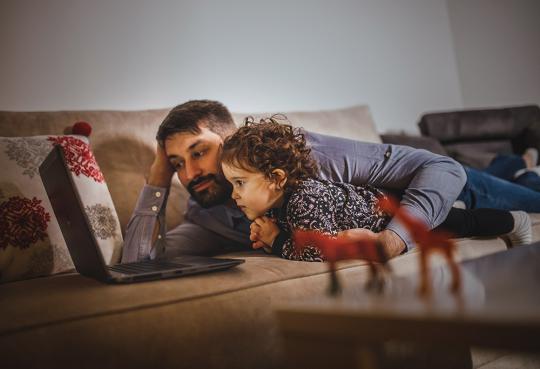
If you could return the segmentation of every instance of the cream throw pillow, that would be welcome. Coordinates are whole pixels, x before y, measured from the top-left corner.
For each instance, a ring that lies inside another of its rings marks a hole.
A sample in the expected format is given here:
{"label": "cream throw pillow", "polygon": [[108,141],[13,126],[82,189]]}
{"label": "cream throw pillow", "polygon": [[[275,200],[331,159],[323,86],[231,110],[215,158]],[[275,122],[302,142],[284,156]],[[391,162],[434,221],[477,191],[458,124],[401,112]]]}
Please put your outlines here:
{"label": "cream throw pillow", "polygon": [[377,132],[369,107],[366,105],[358,105],[353,107],[331,110],[326,110],[306,112],[279,112],[279,111],[267,113],[234,113],[233,117],[238,126],[241,126],[245,117],[250,115],[255,117],[257,122],[260,118],[266,118],[277,113],[282,113],[287,117],[292,126],[301,127],[309,131],[332,136],[336,136],[360,141],[378,143],[382,142],[380,136]]}
{"label": "cream throw pillow", "polygon": [[80,136],[50,136],[0,137],[0,167],[2,171],[0,182],[0,282],[10,281],[53,274],[73,270],[73,264],[38,172],[39,166],[55,145],[61,145],[65,155],[78,192],[106,263],[113,264],[119,261],[122,244],[122,237],[119,222],[106,183],[91,151],[86,137]]}

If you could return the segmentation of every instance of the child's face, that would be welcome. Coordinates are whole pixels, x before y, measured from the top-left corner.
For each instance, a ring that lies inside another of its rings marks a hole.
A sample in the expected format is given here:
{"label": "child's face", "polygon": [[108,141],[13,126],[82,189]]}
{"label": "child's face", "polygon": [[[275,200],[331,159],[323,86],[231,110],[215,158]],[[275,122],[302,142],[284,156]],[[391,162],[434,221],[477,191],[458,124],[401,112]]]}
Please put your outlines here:
{"label": "child's face", "polygon": [[283,191],[279,189],[276,183],[266,178],[264,174],[259,172],[252,172],[223,163],[222,166],[223,172],[226,178],[233,186],[232,198],[234,199],[237,205],[244,213],[248,219],[253,220],[265,214],[270,209],[280,205],[283,195]]}

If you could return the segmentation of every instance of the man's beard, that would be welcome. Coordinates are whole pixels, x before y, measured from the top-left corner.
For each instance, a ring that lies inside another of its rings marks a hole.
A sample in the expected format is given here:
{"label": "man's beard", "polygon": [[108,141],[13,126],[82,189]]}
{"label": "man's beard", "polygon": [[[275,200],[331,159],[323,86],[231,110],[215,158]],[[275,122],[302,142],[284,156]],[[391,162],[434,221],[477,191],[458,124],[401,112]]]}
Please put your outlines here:
{"label": "man's beard", "polygon": [[[221,174],[208,174],[208,175],[196,178],[188,184],[187,189],[190,194],[197,203],[202,207],[207,208],[225,203],[229,199],[231,198],[232,190],[232,186]],[[199,192],[195,191],[194,188],[199,184],[209,180],[213,182],[211,186]]]}

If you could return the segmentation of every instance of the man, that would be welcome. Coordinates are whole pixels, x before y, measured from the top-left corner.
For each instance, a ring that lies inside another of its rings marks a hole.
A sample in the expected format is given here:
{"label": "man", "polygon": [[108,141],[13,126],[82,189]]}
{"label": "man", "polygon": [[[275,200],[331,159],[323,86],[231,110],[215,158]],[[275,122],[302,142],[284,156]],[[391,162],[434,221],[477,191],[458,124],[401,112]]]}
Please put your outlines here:
{"label": "man", "polygon": [[[159,128],[157,135],[157,153],[151,168],[147,183],[143,189],[133,215],[127,227],[122,263],[160,256],[168,257],[180,254],[211,254],[226,250],[251,249],[249,234],[250,222],[234,204],[230,197],[231,187],[219,171],[219,155],[223,139],[237,129],[229,110],[218,101],[198,100],[184,103],[172,109]],[[401,205],[432,228],[442,223],[465,183],[465,173],[462,166],[450,158],[402,146],[366,143],[316,134],[307,132],[306,138],[319,165],[322,178],[355,184],[370,184],[378,188],[401,194]],[[168,193],[172,177],[175,173],[191,195],[184,223],[167,232],[164,226],[164,217]],[[389,256],[394,257],[414,246],[407,231],[396,221],[391,221],[387,228],[379,234],[379,240]]]}

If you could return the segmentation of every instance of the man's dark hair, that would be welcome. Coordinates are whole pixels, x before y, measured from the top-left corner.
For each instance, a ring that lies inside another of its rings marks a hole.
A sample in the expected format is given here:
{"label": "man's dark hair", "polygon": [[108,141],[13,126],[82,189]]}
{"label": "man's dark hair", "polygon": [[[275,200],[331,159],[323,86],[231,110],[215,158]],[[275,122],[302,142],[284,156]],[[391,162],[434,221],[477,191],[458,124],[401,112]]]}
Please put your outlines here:
{"label": "man's dark hair", "polygon": [[158,130],[156,138],[160,145],[163,146],[165,140],[170,136],[176,133],[190,133],[197,134],[201,132],[199,124],[202,123],[210,130],[223,138],[236,129],[236,126],[229,110],[221,103],[217,101],[205,100],[191,100],[175,107],[170,111],[161,124]]}

